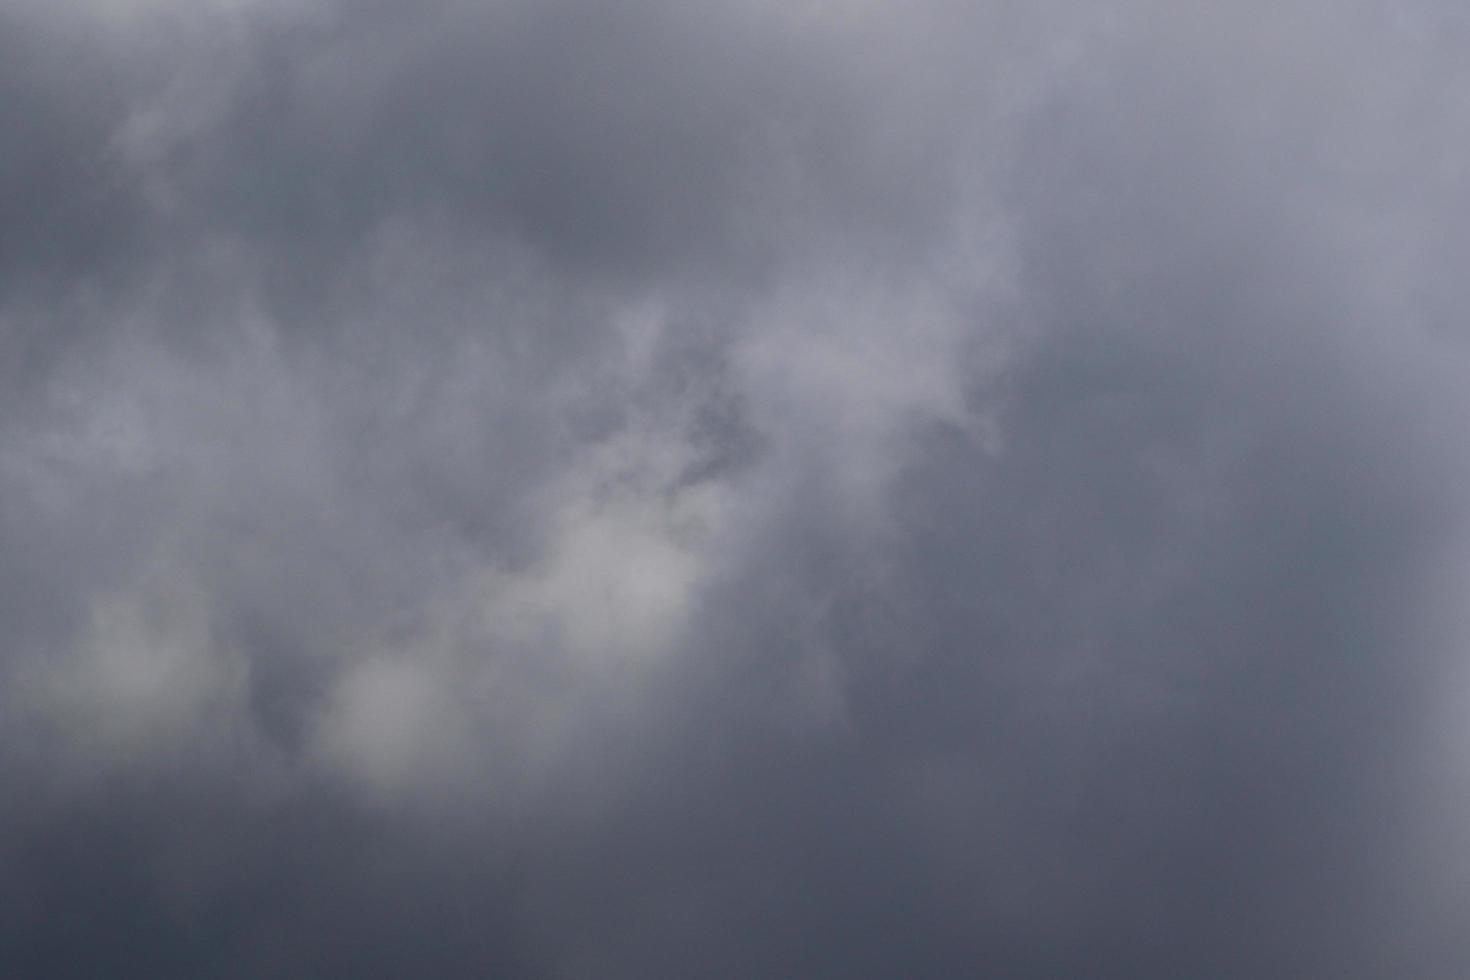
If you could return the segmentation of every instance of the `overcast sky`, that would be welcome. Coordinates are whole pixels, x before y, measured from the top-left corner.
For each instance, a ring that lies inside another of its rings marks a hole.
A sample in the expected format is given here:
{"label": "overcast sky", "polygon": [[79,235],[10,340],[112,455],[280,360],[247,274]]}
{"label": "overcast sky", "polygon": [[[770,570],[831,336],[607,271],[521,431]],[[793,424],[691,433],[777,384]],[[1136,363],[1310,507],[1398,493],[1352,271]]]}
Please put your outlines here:
{"label": "overcast sky", "polygon": [[1470,969],[1470,16],[1441,0],[0,0],[0,974],[17,977],[1002,978],[1461,980]]}

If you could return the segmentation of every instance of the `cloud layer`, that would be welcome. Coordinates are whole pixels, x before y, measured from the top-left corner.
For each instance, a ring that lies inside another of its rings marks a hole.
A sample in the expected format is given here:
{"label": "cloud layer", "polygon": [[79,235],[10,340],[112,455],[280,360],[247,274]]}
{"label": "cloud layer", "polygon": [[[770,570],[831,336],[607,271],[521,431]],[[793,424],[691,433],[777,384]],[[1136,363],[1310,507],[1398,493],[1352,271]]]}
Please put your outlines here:
{"label": "cloud layer", "polygon": [[1459,978],[1470,964],[1465,638],[1470,360],[1465,331],[1466,19],[1441,3],[916,2],[317,0],[17,0],[0,12],[0,973],[30,976],[1006,976]]}

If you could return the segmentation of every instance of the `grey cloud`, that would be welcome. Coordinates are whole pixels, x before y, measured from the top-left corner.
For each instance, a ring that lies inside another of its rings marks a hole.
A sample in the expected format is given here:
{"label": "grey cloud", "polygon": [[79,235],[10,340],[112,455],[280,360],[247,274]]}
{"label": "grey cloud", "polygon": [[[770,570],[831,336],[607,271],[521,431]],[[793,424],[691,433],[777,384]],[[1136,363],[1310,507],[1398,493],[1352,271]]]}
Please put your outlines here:
{"label": "grey cloud", "polygon": [[0,965],[18,975],[953,976],[1459,977],[1465,965],[1460,712],[1465,380],[1454,226],[1464,114],[1455,94],[1463,25],[1433,4],[1265,5],[853,3],[214,3],[95,1],[64,12],[22,3],[5,13],[3,207],[0,434]]}

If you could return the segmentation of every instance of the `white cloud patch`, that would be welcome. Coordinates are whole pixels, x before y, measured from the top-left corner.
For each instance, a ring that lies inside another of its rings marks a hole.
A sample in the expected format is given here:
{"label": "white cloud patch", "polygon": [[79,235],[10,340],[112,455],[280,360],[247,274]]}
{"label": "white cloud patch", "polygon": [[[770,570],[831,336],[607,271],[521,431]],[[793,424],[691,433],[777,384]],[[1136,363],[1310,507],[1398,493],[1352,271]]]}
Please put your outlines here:
{"label": "white cloud patch", "polygon": [[87,602],[86,617],[70,649],[50,651],[50,656],[25,666],[14,680],[25,710],[35,713],[44,730],[54,731],[77,775],[206,757],[236,760],[254,749],[247,703],[250,665],[244,652],[221,641],[211,621],[209,599],[183,570],[162,557],[132,585],[96,595]]}

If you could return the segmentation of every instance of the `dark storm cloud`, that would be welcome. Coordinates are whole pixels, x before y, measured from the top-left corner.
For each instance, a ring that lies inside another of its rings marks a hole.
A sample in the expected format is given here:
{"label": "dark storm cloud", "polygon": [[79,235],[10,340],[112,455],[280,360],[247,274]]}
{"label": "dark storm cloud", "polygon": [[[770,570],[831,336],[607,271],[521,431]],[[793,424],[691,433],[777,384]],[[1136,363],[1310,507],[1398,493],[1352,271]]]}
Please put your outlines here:
{"label": "dark storm cloud", "polygon": [[4,126],[5,238],[0,260],[5,265],[8,293],[24,278],[50,272],[61,276],[106,259],[119,243],[124,225],[139,218],[132,201],[107,171],[107,123],[119,110],[119,97],[114,88],[122,67],[91,37],[53,28],[46,18],[19,8],[3,11],[4,76],[0,81],[6,94]]}
{"label": "dark storm cloud", "polygon": [[1465,24],[1434,6],[1032,4],[434,2],[430,4],[97,0],[66,9],[16,3],[3,16],[0,296],[0,619],[5,625],[0,733],[0,964],[16,975],[303,976],[1454,976],[1464,973],[1463,620],[1465,359],[1456,245],[1467,118],[1457,93]]}

